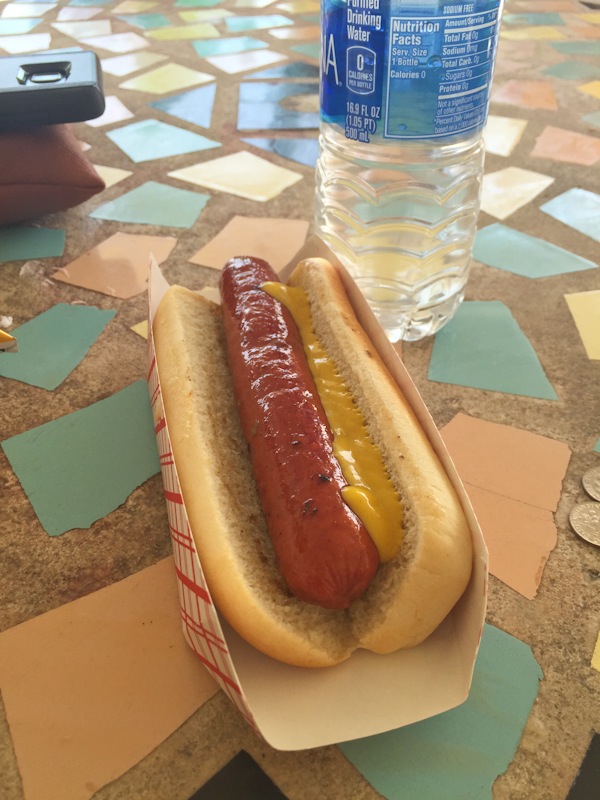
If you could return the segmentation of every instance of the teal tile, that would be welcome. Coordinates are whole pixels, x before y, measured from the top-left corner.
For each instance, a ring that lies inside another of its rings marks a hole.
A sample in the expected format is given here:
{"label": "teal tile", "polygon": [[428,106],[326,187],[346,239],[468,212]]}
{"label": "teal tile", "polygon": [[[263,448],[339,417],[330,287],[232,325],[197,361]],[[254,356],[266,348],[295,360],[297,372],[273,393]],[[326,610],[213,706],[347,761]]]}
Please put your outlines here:
{"label": "teal tile", "polygon": [[19,19],[21,18],[12,19],[0,19],[0,35],[16,35],[27,34],[40,24],[42,20],[37,18]]}
{"label": "teal tile", "polygon": [[600,67],[591,63],[580,61],[566,61],[551,66],[543,70],[543,74],[566,80],[588,80],[600,76]]}
{"label": "teal tile", "polygon": [[310,43],[294,45],[289,49],[301,55],[303,55],[318,61],[320,57],[320,45],[317,41],[316,43]]}
{"label": "teal tile", "polygon": [[222,146],[220,144],[193,132],[153,119],[149,119],[133,123],[124,127],[107,132],[107,136],[136,163],[211,149]]}
{"label": "teal tile", "polygon": [[560,14],[548,12],[535,12],[531,13],[504,13],[502,17],[502,23],[510,25],[545,26],[563,26],[565,23]]}
{"label": "teal tile", "polygon": [[235,16],[224,19],[228,31],[233,32],[239,32],[251,30],[258,30],[284,26],[293,24],[292,20],[281,15],[275,14],[271,15]]}
{"label": "teal tile", "polygon": [[597,268],[596,264],[551,243],[510,228],[500,223],[496,223],[479,230],[476,236],[473,257],[484,264],[515,274],[530,278],[541,278]]}
{"label": "teal tile", "polygon": [[18,351],[7,357],[0,358],[0,375],[51,391],[57,388],[78,365],[107,325],[117,312],[113,310],[104,310],[85,305],[57,304],[12,331],[18,342]]}
{"label": "teal tile", "polygon": [[12,226],[0,227],[0,263],[21,260],[39,259],[58,256],[62,255],[64,249],[66,233],[64,229],[58,229],[30,226],[19,226]]}
{"label": "teal tile", "polygon": [[600,242],[600,195],[583,189],[573,188],[554,198],[540,207],[542,211],[548,214],[555,219],[590,237],[596,241]]}
{"label": "teal tile", "polygon": [[557,401],[557,395],[545,374],[534,349],[505,304],[499,301],[467,301],[458,308],[455,316],[435,336],[428,374],[429,380],[484,390]]}
{"label": "teal tile", "polygon": [[146,30],[151,30],[167,26],[171,24],[169,19],[163,13],[141,13],[139,14],[133,14],[117,15],[118,18],[133,26]]}
{"label": "teal tile", "polygon": [[183,228],[189,228],[194,224],[210,198],[209,195],[178,188],[152,181],[150,181],[98,207],[89,215],[93,218],[123,222]]}
{"label": "teal tile", "polygon": [[547,43],[559,52],[564,54],[573,55],[585,55],[596,56],[600,55],[600,41],[579,40],[581,41],[552,41]]}
{"label": "teal tile", "polygon": [[266,69],[255,72],[244,78],[245,80],[266,79],[292,79],[301,78],[318,80],[319,76],[319,67],[305,62],[297,61]]}
{"label": "teal tile", "polygon": [[586,122],[594,126],[595,127],[600,128],[600,110],[582,116],[582,119]]}
{"label": "teal tile", "polygon": [[196,52],[199,56],[204,57],[229,54],[267,48],[265,42],[259,40],[248,36],[240,36],[242,37],[223,38],[208,40],[193,41],[192,44]]}
{"label": "teal tile", "polygon": [[340,744],[340,750],[374,788],[388,800],[491,800],[493,783],[509,766],[518,748],[525,726],[538,693],[542,672],[528,644],[486,623],[475,667],[470,695],[464,704],[442,714],[414,724],[374,736]]}
{"label": "teal tile", "polygon": [[87,528],[122,504],[132,491],[160,470],[147,384],[146,380],[140,380],[105,399],[3,441],[2,447],[42,525],[49,535],[57,536],[75,528]]}

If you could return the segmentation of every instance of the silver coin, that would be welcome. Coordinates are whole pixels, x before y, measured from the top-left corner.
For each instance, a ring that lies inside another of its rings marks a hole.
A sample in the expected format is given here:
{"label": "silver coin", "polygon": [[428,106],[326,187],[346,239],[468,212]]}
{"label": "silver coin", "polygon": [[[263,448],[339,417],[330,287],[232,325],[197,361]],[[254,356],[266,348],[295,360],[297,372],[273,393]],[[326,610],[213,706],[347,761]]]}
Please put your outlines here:
{"label": "silver coin", "polygon": [[575,533],[583,539],[595,545],[600,546],[600,502],[586,502],[577,505],[570,511],[569,520],[571,525]]}
{"label": "silver coin", "polygon": [[589,496],[596,500],[600,501],[600,465],[589,469],[582,475],[582,485]]}

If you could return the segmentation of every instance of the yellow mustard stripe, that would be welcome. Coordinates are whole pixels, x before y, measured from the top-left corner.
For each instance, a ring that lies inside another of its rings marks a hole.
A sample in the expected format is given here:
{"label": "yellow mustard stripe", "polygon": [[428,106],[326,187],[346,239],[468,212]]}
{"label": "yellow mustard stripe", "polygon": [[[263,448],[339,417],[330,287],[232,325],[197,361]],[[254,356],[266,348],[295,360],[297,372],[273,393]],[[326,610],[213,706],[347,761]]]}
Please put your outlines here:
{"label": "yellow mustard stripe", "polygon": [[333,449],[348,485],[341,490],[345,502],[362,521],[378,549],[381,561],[388,561],[396,555],[401,545],[402,537],[402,504],[387,473],[380,451],[369,438],[363,416],[331,360],[315,334],[307,296],[303,289],[269,281],[261,287],[288,308],[299,330],[312,374],[334,437]]}

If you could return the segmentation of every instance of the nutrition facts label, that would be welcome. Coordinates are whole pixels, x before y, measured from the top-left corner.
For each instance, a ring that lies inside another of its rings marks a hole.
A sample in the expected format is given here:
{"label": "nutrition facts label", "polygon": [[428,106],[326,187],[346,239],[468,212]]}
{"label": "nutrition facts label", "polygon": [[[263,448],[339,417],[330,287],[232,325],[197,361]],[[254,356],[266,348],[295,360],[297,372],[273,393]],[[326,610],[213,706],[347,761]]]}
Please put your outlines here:
{"label": "nutrition facts label", "polygon": [[386,116],[385,121],[385,136],[406,138],[410,136],[406,122],[402,119],[404,102],[410,102],[410,95],[422,105],[421,111],[429,110],[428,118],[421,116],[421,129],[414,132],[414,136],[441,136],[463,132],[483,124],[487,110],[498,19],[498,8],[479,13],[474,12],[475,4],[459,4],[444,6],[445,15],[427,18],[403,16],[390,18],[389,25]]}
{"label": "nutrition facts label", "polygon": [[502,0],[476,0],[467,3],[443,0],[322,0],[324,7],[322,41],[322,115],[325,120],[342,126],[347,139],[368,143],[372,139],[415,139],[448,137],[482,128],[486,121]]}

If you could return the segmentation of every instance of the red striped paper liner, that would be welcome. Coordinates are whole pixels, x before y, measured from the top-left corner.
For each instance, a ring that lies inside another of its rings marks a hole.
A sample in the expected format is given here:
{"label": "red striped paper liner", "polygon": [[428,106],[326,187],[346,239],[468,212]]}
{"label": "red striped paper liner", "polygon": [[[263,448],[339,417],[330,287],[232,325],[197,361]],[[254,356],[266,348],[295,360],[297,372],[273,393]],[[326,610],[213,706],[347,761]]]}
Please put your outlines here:
{"label": "red striped paper liner", "polygon": [[177,581],[184,636],[196,655],[213,676],[223,690],[250,724],[258,731],[257,727],[239,682],[223,633],[219,619],[207,586],[191,531],[172,454],[172,449],[164,412],[151,328],[148,335],[150,365],[148,375],[148,381],[167,510]]}

